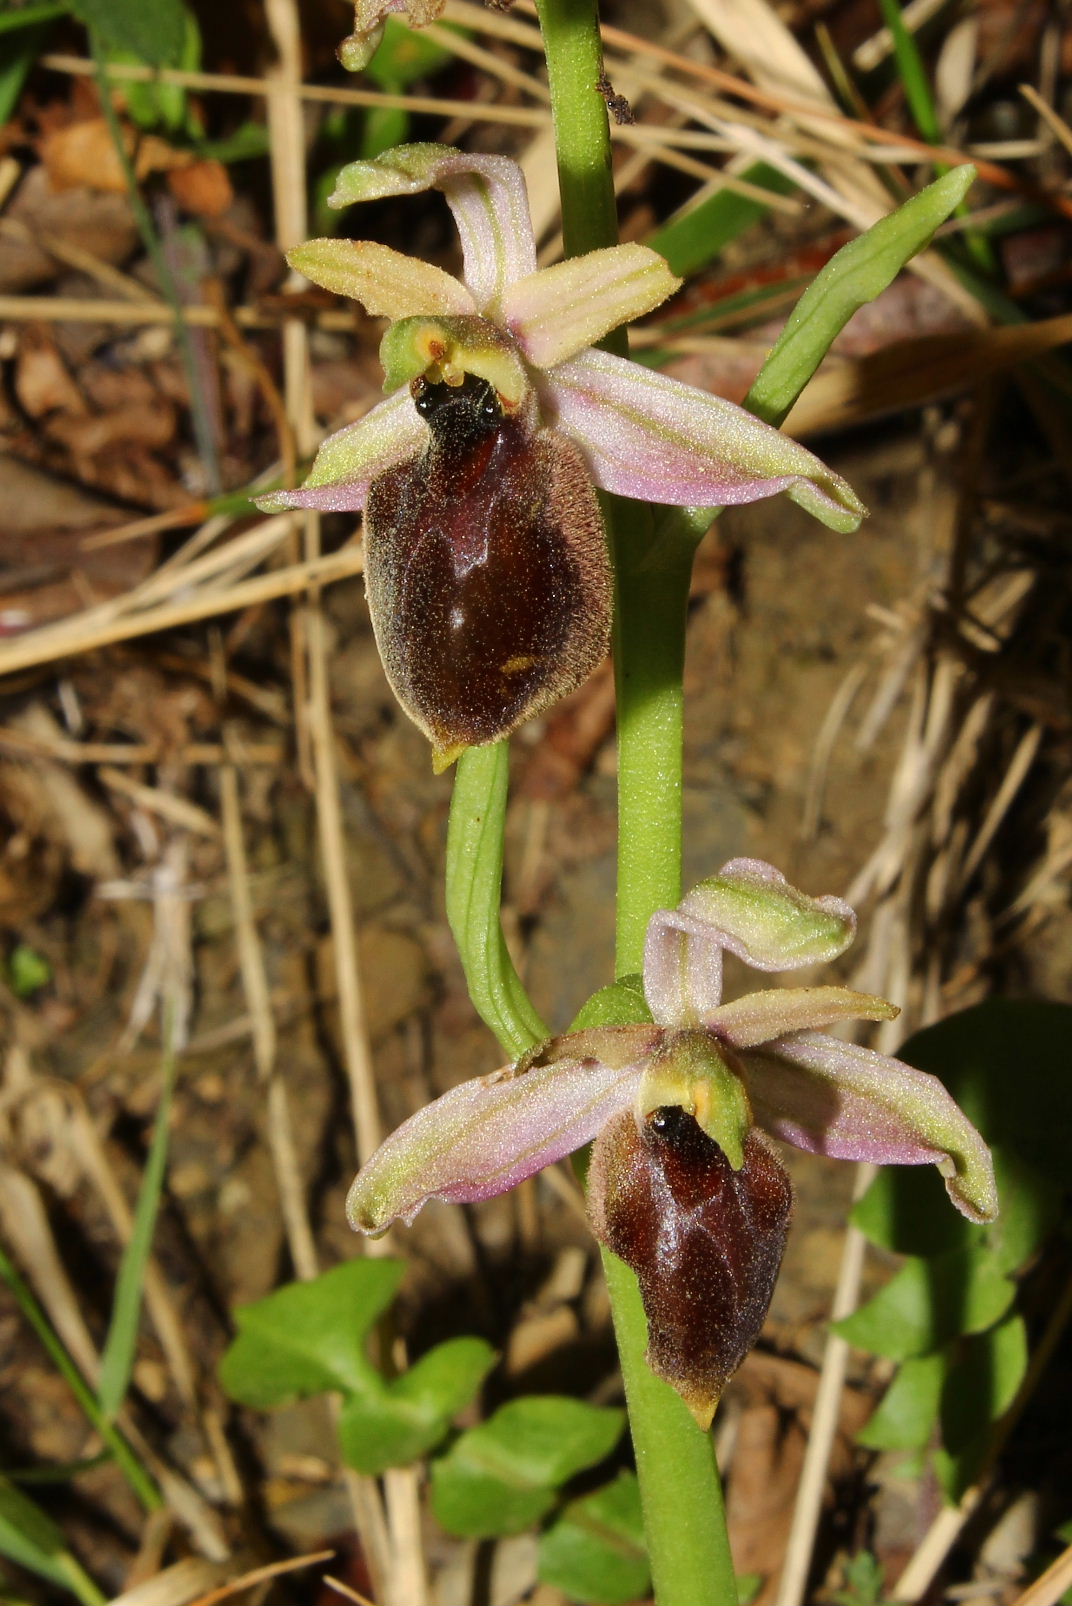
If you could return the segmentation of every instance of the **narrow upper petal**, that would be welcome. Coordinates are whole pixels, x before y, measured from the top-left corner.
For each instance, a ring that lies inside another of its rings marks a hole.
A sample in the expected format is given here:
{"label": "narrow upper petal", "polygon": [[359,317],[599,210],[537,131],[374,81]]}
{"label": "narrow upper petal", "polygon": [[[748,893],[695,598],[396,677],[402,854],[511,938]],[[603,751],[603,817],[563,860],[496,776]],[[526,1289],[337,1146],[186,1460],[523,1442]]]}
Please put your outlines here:
{"label": "narrow upper petal", "polygon": [[997,1216],[998,1204],[992,1161],[985,1142],[936,1077],[874,1051],[813,1032],[802,1032],[741,1053],[739,1057],[755,1118],[769,1133],[810,1152],[880,1164],[937,1163],[953,1204],[973,1222],[986,1222]]}
{"label": "narrow upper petal", "polygon": [[371,480],[417,452],[427,437],[427,428],[418,414],[408,391],[405,387],[370,410],[363,418],[327,437],[321,445],[308,478],[301,489],[277,491],[255,500],[261,511],[276,512],[291,508],[315,509],[328,512],[355,512],[363,509]]}
{"label": "narrow upper petal", "polygon": [[[603,1037],[620,1047],[624,1063],[613,1065],[587,1055],[569,1057],[570,1038],[559,1039],[559,1056],[539,1065],[528,1062],[461,1084],[414,1114],[378,1149],[356,1177],[347,1200],[348,1219],[357,1230],[379,1233],[397,1219],[409,1222],[429,1198],[468,1203],[493,1197],[592,1139],[612,1115],[632,1105],[644,1073],[644,1049],[652,1043],[652,1026],[575,1034],[578,1048]],[[621,1034],[633,1032],[636,1044]]]}
{"label": "narrow upper petal", "polygon": [[809,988],[783,988],[754,992],[722,1005],[707,1016],[705,1024],[720,1040],[736,1048],[749,1048],[763,1044],[792,1032],[827,1027],[848,1019],[883,1021],[895,1019],[899,1013],[898,1007],[884,999],[836,986],[820,986]]}
{"label": "narrow upper petal", "polygon": [[437,188],[443,193],[454,216],[462,243],[465,281],[481,312],[496,313],[506,287],[536,270],[536,252],[524,178],[516,162],[502,156],[468,154],[450,147],[427,143],[399,146],[370,161],[356,161],[342,168],[328,204],[336,209],[357,202]]}
{"label": "narrow upper petal", "polygon": [[852,907],[836,896],[811,897],[790,885],[783,874],[765,861],[743,858],[728,861],[715,876],[698,883],[683,899],[676,914],[699,923],[709,937],[754,968],[765,971],[791,970],[836,958],[849,947],[855,935],[856,921]]}
{"label": "narrow upper petal", "polygon": [[404,254],[376,242],[327,238],[310,240],[286,253],[289,264],[312,282],[335,293],[359,301],[370,315],[394,320],[417,315],[473,315],[477,309],[471,295],[464,285],[435,265]]}
{"label": "narrow upper petal", "polygon": [[653,310],[681,285],[662,256],[640,244],[627,244],[599,250],[554,264],[509,285],[502,298],[502,320],[515,336],[526,358],[537,367],[548,368],[577,354],[615,328]]}
{"label": "narrow upper petal", "polygon": [[645,997],[654,1020],[663,1027],[686,1027],[702,1025],[717,1010],[721,1000],[723,945],[721,935],[704,922],[677,911],[661,910],[653,915],[647,928],[643,965],[643,977]]}
{"label": "narrow upper petal", "polygon": [[734,404],[607,353],[592,350],[560,364],[547,375],[546,401],[559,427],[576,439],[587,455],[596,483],[606,490],[641,500],[682,505],[719,506],[749,502],[783,491],[828,526],[846,532],[856,529],[866,510],[847,483],[802,446]]}
{"label": "narrow upper petal", "polygon": [[[771,971],[792,969],[834,958],[850,944],[855,932],[855,916],[847,904],[834,897],[811,898],[792,887],[781,873],[763,861],[738,858],[725,864],[716,876],[696,885],[675,910],[659,910],[649,922],[644,953],[644,991],[654,1019],[663,1026],[684,1027],[728,1022],[725,1039],[734,1042],[729,1030],[735,1020],[743,1031],[755,1031],[775,1005],[746,999],[721,1008],[722,954],[726,948],[756,969]],[[812,989],[830,1000],[832,1013],[803,1018],[747,1040],[762,1041],[796,1027],[830,1024],[845,1014],[832,1007],[832,996],[844,989]],[[797,1011],[806,1011],[806,990],[796,990]],[[781,1000],[785,993],[752,994],[755,1000]],[[860,994],[845,994],[847,998],[873,1005]],[[864,1008],[864,1018],[888,1018],[871,1014]],[[782,1011],[793,1006],[778,1003]]]}

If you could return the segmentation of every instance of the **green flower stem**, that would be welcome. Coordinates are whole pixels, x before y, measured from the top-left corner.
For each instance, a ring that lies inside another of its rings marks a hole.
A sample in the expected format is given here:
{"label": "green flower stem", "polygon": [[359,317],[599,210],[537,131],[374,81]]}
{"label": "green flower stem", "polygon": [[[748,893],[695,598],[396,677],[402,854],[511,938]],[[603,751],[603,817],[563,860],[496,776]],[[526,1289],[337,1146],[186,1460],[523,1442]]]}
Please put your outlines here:
{"label": "green flower stem", "polygon": [[[619,243],[617,211],[612,179],[611,154],[607,109],[597,87],[603,68],[597,0],[537,0],[537,10],[544,41],[555,131],[556,153],[562,202],[563,238],[567,257],[579,255]],[[608,349],[626,351],[627,335],[619,329],[604,342]]]}
{"label": "green flower stem", "polygon": [[[656,543],[651,510],[608,497],[604,502],[616,574],[617,598],[614,652],[618,694],[619,806],[618,975],[639,971],[647,922],[654,909],[679,901],[681,868],[682,680],[685,614],[694,541]],[[645,1360],[646,1323],[634,1275],[611,1254],[605,1260],[640,1484],[657,1606],[736,1606],[736,1588],[711,1437],[698,1429],[678,1395],[650,1371]],[[615,244],[618,237],[606,109],[597,87],[603,67],[596,0],[537,0],[551,90],[567,254],[577,254]],[[606,342],[614,351],[625,352],[625,336]]]}
{"label": "green flower stem", "polygon": [[603,499],[612,546],[616,593],[614,639],[619,767],[617,925],[616,974],[620,977],[641,971],[647,922],[657,908],[675,907],[681,896],[682,822],[683,676],[686,611],[696,539],[656,540],[651,510],[642,504],[610,497]]}
{"label": "green flower stem", "polygon": [[635,1275],[618,1257],[604,1250],[602,1258],[612,1305],[642,1500],[657,1606],[724,1606],[737,1600],[735,1575],[729,1546],[720,1480],[713,1468],[712,1436],[699,1430],[680,1396],[652,1373],[645,1360],[646,1322]]}

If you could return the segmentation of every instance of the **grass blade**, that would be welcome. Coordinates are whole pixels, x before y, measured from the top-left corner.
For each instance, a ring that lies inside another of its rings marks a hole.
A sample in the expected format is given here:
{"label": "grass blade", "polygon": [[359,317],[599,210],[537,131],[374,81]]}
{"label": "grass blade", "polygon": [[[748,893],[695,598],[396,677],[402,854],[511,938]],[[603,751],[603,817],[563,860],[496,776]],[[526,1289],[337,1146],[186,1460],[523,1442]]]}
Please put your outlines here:
{"label": "grass blade", "polygon": [[62,1531],[38,1505],[7,1479],[0,1477],[0,1553],[10,1560],[54,1584],[73,1593],[84,1606],[104,1606],[106,1598],[68,1549]]}
{"label": "grass blade", "polygon": [[103,1351],[97,1402],[108,1421],[114,1421],[127,1392],[135,1356],[145,1274],[151,1248],[167,1164],[170,1114],[176,1074],[176,1060],[173,1051],[165,1056],[162,1090],[152,1140],[135,1210],[132,1234],[121,1260],[108,1332]]}

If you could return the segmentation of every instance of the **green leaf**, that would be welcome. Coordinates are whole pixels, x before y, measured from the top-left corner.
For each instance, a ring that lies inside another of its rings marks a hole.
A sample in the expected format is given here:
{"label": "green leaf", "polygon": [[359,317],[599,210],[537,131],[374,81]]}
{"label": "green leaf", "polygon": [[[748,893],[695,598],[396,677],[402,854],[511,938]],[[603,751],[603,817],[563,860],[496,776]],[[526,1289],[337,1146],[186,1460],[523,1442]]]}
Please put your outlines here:
{"label": "green leaf", "polygon": [[[7,968],[12,990],[20,1000],[29,998],[52,980],[52,968],[47,959],[26,943],[20,942],[12,949]],[[6,67],[0,70],[0,100],[3,95],[3,77]],[[0,122],[7,120],[0,114]]]}
{"label": "green leaf", "polygon": [[15,7],[8,7],[0,12],[0,35],[13,31],[29,28],[35,28],[67,14],[68,8],[66,4],[52,3],[44,3],[32,4]]}
{"label": "green leaf", "polygon": [[898,0],[879,0],[884,22],[892,38],[895,59],[909,108],[921,136],[930,144],[941,144],[942,131],[928,77],[916,40],[905,24]]}
{"label": "green leaf", "polygon": [[425,1456],[445,1435],[453,1417],[471,1402],[496,1358],[496,1351],[482,1339],[463,1337],[443,1342],[417,1360],[411,1368],[389,1384],[380,1383],[346,1397],[339,1420],[340,1445],[346,1462],[359,1471],[376,1475],[391,1466],[403,1465]]}
{"label": "green leaf", "polygon": [[0,65],[0,124],[6,123],[13,117],[26,79],[45,43],[48,30],[47,23],[25,31],[15,40],[5,44]]}
{"label": "green leaf", "polygon": [[885,290],[908,260],[928,244],[935,231],[963,199],[975,177],[975,169],[967,165],[949,172],[837,252],[801,297],[743,404],[765,421],[780,425],[835,339],[856,311]]}
{"label": "green leaf", "polygon": [[869,1303],[832,1326],[849,1342],[861,1348],[899,1360],[932,1352],[957,1335],[982,1331],[1004,1316],[1016,1294],[1014,1286],[995,1264],[993,1257],[984,1250],[956,1250],[928,1259],[912,1259]]}
{"label": "green leaf", "polygon": [[[133,121],[143,128],[164,127],[173,133],[197,131],[189,126],[188,107],[188,92],[184,86],[170,82],[129,80],[124,82],[123,90],[127,111]],[[195,72],[201,65],[201,38],[196,19],[188,12],[184,12],[184,40],[177,57],[166,64]],[[134,50],[115,46],[109,53],[109,63],[125,64],[136,63],[140,58]]]}
{"label": "green leaf", "polygon": [[98,1433],[145,1509],[151,1511],[159,1508],[163,1502],[150,1474],[142,1465],[122,1435],[103,1413],[95,1394],[86,1381],[31,1290],[0,1244],[0,1276],[9,1288],[21,1313],[36,1335],[53,1365],[67,1384],[87,1419]]}
{"label": "green leaf", "polygon": [[[411,122],[409,114],[400,106],[381,106],[369,108],[364,120],[358,154],[362,160],[373,160],[395,145],[406,143],[409,137]],[[336,212],[335,231],[339,228],[341,221]]]}
{"label": "green leaf", "polygon": [[204,159],[213,159],[225,165],[260,158],[266,155],[270,148],[270,137],[265,124],[248,120],[241,124],[231,133],[218,140],[200,140],[197,145],[198,155]]}
{"label": "green leaf", "polygon": [[496,1359],[496,1351],[486,1341],[472,1336],[465,1336],[443,1342],[419,1358],[391,1387],[395,1396],[449,1419],[471,1402]]}
{"label": "green leaf", "polygon": [[341,1453],[346,1464],[362,1473],[377,1475],[394,1466],[403,1466],[423,1457],[443,1438],[449,1425],[449,1418],[424,1409],[417,1403],[399,1399],[382,1383],[369,1382],[360,1392],[345,1396],[338,1420],[338,1436]]}
{"label": "green leaf", "polygon": [[136,1205],[131,1236],[121,1258],[107,1336],[103,1348],[97,1394],[102,1413],[108,1420],[114,1420],[125,1398],[135,1359],[145,1278],[166,1171],[169,1142],[169,1126],[177,1063],[174,1053],[169,1053],[164,1062],[162,1086],[153,1135]]}
{"label": "green leaf", "polygon": [[520,1532],[538,1520],[553,1506],[556,1489],[574,1474],[603,1460],[620,1438],[625,1413],[558,1396],[530,1396],[505,1404],[485,1423],[462,1434],[444,1457],[432,1464],[433,1505],[439,1521],[448,1532],[464,1537],[492,1537]]}
{"label": "green leaf", "polygon": [[857,1442],[866,1448],[881,1450],[906,1450],[922,1448],[929,1442],[938,1418],[942,1386],[948,1371],[948,1353],[944,1350],[903,1361],[878,1407],[862,1430],[857,1435]]}
{"label": "green leaf", "polygon": [[99,35],[107,44],[130,51],[142,62],[159,66],[175,66],[180,64],[186,35],[187,11],[181,0],[110,0],[69,0],[69,8],[84,25]]}
{"label": "green leaf", "polygon": [[19,1565],[72,1593],[87,1606],[103,1606],[105,1597],[88,1576],[68,1549],[62,1531],[40,1507],[7,1479],[0,1477],[0,1554]]}
{"label": "green leaf", "polygon": [[539,1540],[538,1575],[541,1581],[558,1588],[572,1600],[595,1606],[623,1606],[649,1594],[650,1569],[643,1539],[643,1521],[638,1482],[634,1473],[622,1471],[613,1482],[570,1504]]}
{"label": "green leaf", "polygon": [[968,1447],[1009,1408],[1026,1373],[1029,1357],[1028,1335],[1023,1317],[1015,1313],[991,1329],[965,1339],[957,1348],[955,1363],[949,1369],[941,1395],[941,1426],[944,1445],[954,1456]]}
{"label": "green leaf", "polygon": [[368,1334],[395,1296],[405,1270],[404,1262],[380,1258],[358,1258],[336,1267],[310,1281],[291,1283],[259,1301],[234,1312],[239,1332],[220,1363],[220,1379],[229,1396],[242,1403],[264,1409],[324,1391],[364,1392],[384,1387],[365,1350]]}
{"label": "green leaf", "polygon": [[840,1606],[878,1606],[884,1597],[884,1568],[871,1551],[862,1551],[845,1562],[845,1587],[833,1593],[833,1600]]}

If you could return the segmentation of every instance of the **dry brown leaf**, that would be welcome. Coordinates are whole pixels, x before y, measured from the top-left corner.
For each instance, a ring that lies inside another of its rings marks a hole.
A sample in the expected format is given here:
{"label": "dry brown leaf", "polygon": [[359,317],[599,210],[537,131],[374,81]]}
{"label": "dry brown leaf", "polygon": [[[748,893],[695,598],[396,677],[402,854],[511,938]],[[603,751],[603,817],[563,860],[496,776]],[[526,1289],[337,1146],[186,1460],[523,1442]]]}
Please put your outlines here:
{"label": "dry brown leaf", "polygon": [[149,449],[160,449],[173,441],[176,429],[176,413],[172,405],[158,396],[152,409],[138,404],[117,407],[102,414],[73,417],[69,415],[54,419],[48,425],[48,434],[63,443],[76,459],[93,459],[118,446],[140,445]]}
{"label": "dry brown leaf", "polygon": [[134,543],[131,547],[82,551],[82,536],[116,520],[119,515],[111,503],[0,452],[0,500],[5,516],[3,555],[0,565],[0,638],[66,617],[84,607],[88,595],[103,599],[120,594],[145,578],[154,566],[159,544],[155,537]]}
{"label": "dry brown leaf", "polygon": [[0,226],[0,293],[22,292],[55,278],[61,266],[38,238],[62,237],[66,243],[112,266],[123,262],[136,246],[138,236],[127,194],[105,193],[88,187],[55,191],[43,166],[35,166],[23,177],[0,222],[10,221],[21,226],[10,231]]}
{"label": "dry brown leaf", "polygon": [[167,176],[168,185],[177,202],[188,212],[215,219],[227,212],[234,201],[234,191],[226,168],[220,162],[213,160],[197,160],[185,165],[172,167]]}
{"label": "dry brown leaf", "polygon": [[[53,188],[58,191],[84,186],[98,190],[127,192],[127,178],[108,123],[104,117],[94,117],[71,123],[48,133],[40,141],[39,152]],[[190,153],[178,150],[155,134],[136,138],[130,130],[124,130],[124,142],[137,178],[142,179],[156,172],[167,172],[177,167],[188,166],[196,159]]]}
{"label": "dry brown leaf", "polygon": [[804,436],[910,408],[964,389],[991,375],[1049,353],[1072,340],[1072,313],[1044,321],[992,329],[977,329],[905,342],[854,361],[843,362],[817,374],[790,413],[785,426],[789,434]]}
{"label": "dry brown leaf", "polygon": [[15,385],[19,403],[29,417],[37,419],[51,413],[86,414],[87,405],[79,387],[70,373],[57,347],[52,330],[45,324],[28,324],[21,332],[15,368]]}

